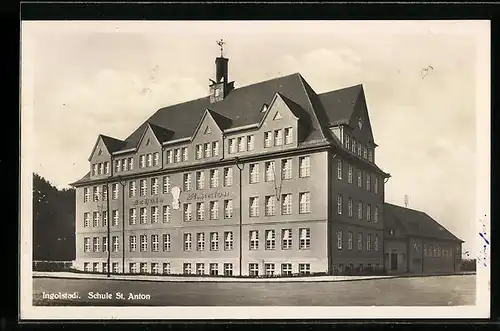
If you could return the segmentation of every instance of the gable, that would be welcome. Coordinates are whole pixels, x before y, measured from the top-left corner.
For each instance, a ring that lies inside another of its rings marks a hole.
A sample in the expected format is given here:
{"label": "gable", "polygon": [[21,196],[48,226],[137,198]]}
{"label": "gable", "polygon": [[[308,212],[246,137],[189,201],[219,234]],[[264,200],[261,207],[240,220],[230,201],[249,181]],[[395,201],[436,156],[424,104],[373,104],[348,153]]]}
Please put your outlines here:
{"label": "gable", "polygon": [[199,123],[193,134],[193,141],[206,140],[218,139],[222,136],[222,131],[218,124],[208,109],[207,108],[205,112],[201,118]]}
{"label": "gable", "polygon": [[370,142],[374,142],[372,129],[369,117],[365,96],[362,90],[355,103],[353,112],[349,120],[349,125],[352,129],[352,133],[356,138],[364,143]]}
{"label": "gable", "polygon": [[267,126],[282,126],[286,124],[286,122],[295,122],[299,119],[293,112],[290,108],[285,99],[278,93],[276,93],[267,111],[262,120],[261,124]]}
{"label": "gable", "polygon": [[101,135],[100,134],[88,159],[91,162],[95,160],[103,160],[108,159],[110,158],[110,154],[107,147],[104,142]]}
{"label": "gable", "polygon": [[139,140],[138,150],[142,150],[146,149],[151,150],[155,150],[162,146],[161,145],[161,144],[150,125],[147,125],[145,129],[142,137],[140,141]]}

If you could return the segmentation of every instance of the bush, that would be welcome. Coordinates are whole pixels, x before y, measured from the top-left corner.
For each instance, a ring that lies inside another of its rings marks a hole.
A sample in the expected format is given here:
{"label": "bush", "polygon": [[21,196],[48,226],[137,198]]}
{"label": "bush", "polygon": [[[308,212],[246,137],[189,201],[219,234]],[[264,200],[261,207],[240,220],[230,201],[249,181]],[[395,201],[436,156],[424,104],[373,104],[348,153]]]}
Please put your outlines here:
{"label": "bush", "polygon": [[73,270],[72,267],[72,262],[70,261],[33,261],[33,271],[45,271],[49,272],[64,271],[69,271]]}
{"label": "bush", "polygon": [[476,271],[476,268],[477,264],[476,259],[464,259],[463,261],[462,259],[460,270],[463,271]]}

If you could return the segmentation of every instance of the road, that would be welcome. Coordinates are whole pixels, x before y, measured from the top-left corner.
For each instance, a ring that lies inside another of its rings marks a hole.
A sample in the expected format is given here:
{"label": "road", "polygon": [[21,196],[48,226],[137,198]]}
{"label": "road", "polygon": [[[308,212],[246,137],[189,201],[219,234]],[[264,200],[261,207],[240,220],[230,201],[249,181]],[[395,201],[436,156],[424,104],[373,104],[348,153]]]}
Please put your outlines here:
{"label": "road", "polygon": [[[205,282],[195,283],[132,281],[34,278],[33,305],[136,306],[306,306],[425,306],[475,305],[476,275],[456,275],[449,276],[420,277],[336,282],[272,283],[211,283]],[[51,299],[42,297],[59,292],[76,293],[77,299]],[[109,294],[110,298],[89,298],[89,293]],[[142,299],[134,298],[129,299],[129,293],[142,295]],[[123,299],[118,295],[123,293]]]}

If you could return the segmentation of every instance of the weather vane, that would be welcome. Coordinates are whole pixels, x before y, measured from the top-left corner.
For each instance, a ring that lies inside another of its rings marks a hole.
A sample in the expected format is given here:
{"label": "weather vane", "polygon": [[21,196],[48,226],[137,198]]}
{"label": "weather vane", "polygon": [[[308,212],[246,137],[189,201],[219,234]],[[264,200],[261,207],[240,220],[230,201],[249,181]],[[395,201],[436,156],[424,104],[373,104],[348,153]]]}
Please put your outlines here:
{"label": "weather vane", "polygon": [[220,40],[216,42],[220,48],[221,52],[221,57],[223,57],[223,46],[225,43],[223,39]]}

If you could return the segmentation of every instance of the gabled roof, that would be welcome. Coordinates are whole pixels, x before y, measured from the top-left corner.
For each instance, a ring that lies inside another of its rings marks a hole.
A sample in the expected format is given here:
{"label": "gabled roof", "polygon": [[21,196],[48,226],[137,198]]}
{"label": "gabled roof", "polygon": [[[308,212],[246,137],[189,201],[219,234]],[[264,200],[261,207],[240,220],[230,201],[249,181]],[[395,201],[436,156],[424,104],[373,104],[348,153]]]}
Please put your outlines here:
{"label": "gabled roof", "polygon": [[151,123],[148,123],[151,128],[151,129],[156,137],[160,143],[167,141],[173,136],[174,132],[170,130]]}
{"label": "gabled roof", "polygon": [[228,118],[212,110],[208,109],[208,111],[214,120],[221,130],[225,130],[231,127],[232,122],[231,119]]}
{"label": "gabled roof", "polygon": [[400,229],[407,235],[418,236],[430,238],[439,239],[459,241],[463,241],[454,235],[426,213],[412,209],[406,208],[388,203],[384,203],[384,227],[388,227],[392,226]]}
{"label": "gabled roof", "polygon": [[103,142],[106,146],[109,152],[112,153],[119,150],[124,146],[125,142],[121,140],[117,139],[104,135],[101,134],[101,138],[103,139]]}
{"label": "gabled roof", "polygon": [[341,89],[320,94],[318,96],[327,112],[328,123],[330,126],[339,124],[348,123],[353,113],[356,102],[361,93],[364,93],[361,84]]}

